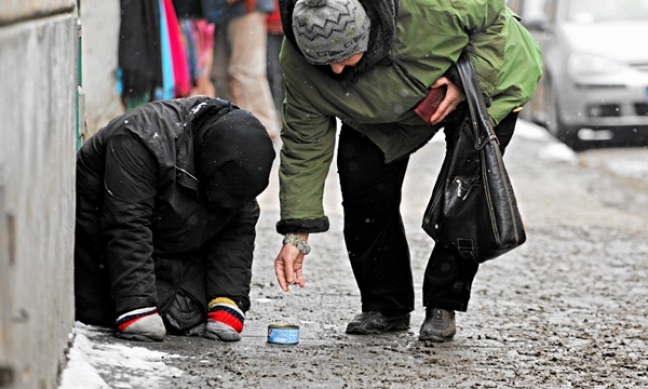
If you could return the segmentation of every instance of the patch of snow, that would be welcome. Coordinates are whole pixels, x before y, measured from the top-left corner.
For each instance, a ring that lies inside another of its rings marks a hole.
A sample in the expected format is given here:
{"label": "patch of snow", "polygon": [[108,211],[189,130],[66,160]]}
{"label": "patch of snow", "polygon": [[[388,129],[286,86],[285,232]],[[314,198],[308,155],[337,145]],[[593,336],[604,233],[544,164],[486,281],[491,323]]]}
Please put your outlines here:
{"label": "patch of snow", "polygon": [[517,120],[514,136],[532,140],[550,140],[554,138],[549,134],[545,128],[531,122],[524,120]]}
{"label": "patch of snow", "polygon": [[620,176],[626,177],[637,178],[648,178],[648,165],[646,162],[645,157],[644,160],[633,160],[629,159],[619,160],[615,160],[607,162],[606,165],[607,169],[616,174]]}
{"label": "patch of snow", "polygon": [[105,332],[98,328],[77,322],[75,326],[76,337],[69,354],[68,364],[62,375],[60,389],[98,389],[111,388],[102,377],[110,377],[113,387],[126,388],[149,388],[156,387],[158,382],[168,377],[178,376],[184,373],[179,369],[168,366],[163,360],[167,358],[178,358],[179,356],[158,351],[150,350],[144,347],[133,347],[123,344],[114,344],[102,343],[97,337],[106,336]]}
{"label": "patch of snow", "polygon": [[575,164],[578,160],[576,153],[570,148],[564,144],[560,143],[552,143],[554,144],[549,144],[539,150],[538,154],[541,159],[548,161],[567,162],[571,164]]}
{"label": "patch of snow", "polygon": [[[68,357],[69,358],[66,369],[62,373],[60,389],[110,389],[110,386],[105,382],[94,368],[88,361],[87,355],[81,350],[75,347],[70,350]],[[82,335],[78,335],[80,336],[86,338]]]}

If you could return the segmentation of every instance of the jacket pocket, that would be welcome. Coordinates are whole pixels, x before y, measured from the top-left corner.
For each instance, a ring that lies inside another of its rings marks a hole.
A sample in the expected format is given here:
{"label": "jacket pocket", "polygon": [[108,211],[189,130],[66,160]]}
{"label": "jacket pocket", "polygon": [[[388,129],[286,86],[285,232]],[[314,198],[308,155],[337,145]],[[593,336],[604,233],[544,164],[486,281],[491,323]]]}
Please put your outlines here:
{"label": "jacket pocket", "polygon": [[405,82],[414,89],[422,93],[423,94],[422,98],[427,94],[428,90],[428,86],[425,85],[419,80],[410,73],[405,66],[401,64],[399,60],[393,59],[393,66],[400,75]]}

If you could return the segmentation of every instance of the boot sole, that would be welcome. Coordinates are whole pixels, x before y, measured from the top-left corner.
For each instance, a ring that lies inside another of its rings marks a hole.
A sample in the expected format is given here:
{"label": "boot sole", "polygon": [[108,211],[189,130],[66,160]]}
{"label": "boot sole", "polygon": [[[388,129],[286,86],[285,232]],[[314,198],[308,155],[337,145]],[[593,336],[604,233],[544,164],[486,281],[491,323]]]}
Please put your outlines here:
{"label": "boot sole", "polygon": [[373,335],[391,332],[407,331],[410,327],[408,322],[396,322],[387,324],[384,328],[367,328],[361,324],[357,325],[351,325],[347,326],[346,333],[354,335]]}
{"label": "boot sole", "polygon": [[454,336],[454,334],[449,336],[437,335],[432,334],[428,334],[426,335],[419,335],[419,341],[429,341],[433,342],[440,343],[451,341],[453,340]]}

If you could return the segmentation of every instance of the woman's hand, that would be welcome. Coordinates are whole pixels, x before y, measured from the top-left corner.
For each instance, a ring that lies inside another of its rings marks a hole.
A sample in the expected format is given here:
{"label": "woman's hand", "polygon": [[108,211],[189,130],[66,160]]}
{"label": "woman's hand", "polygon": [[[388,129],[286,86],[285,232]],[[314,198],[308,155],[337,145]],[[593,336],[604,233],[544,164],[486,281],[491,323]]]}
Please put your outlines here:
{"label": "woman's hand", "polygon": [[435,112],[430,119],[431,124],[437,124],[440,122],[450,113],[456,108],[458,104],[462,102],[465,98],[463,94],[455,84],[445,77],[441,77],[432,84],[431,88],[437,88],[445,85],[447,88],[445,97],[439,105]]}
{"label": "woman's hand", "polygon": [[[300,287],[304,287],[303,269],[304,255],[296,246],[290,243],[283,244],[283,246],[279,254],[275,259],[275,265],[274,263],[276,277],[282,290],[284,291],[288,291],[290,285],[299,285]],[[305,234],[301,238],[306,241],[309,235]]]}

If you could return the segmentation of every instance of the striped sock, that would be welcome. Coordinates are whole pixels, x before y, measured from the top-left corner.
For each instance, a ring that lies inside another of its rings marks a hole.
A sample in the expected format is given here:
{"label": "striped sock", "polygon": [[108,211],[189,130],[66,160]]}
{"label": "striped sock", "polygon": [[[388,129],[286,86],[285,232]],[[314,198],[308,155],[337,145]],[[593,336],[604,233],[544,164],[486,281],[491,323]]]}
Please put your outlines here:
{"label": "striped sock", "polygon": [[137,309],[125,313],[119,316],[116,320],[117,329],[122,332],[137,321],[149,316],[157,314],[157,310],[156,307],[147,307],[145,308]]}
{"label": "striped sock", "polygon": [[212,299],[208,305],[208,322],[218,322],[228,326],[238,333],[242,333],[244,322],[244,314],[233,300],[223,297]]}
{"label": "striped sock", "polygon": [[166,332],[163,322],[155,306],[137,309],[125,313],[119,316],[116,320],[116,325],[119,337],[138,340],[162,340]]}

